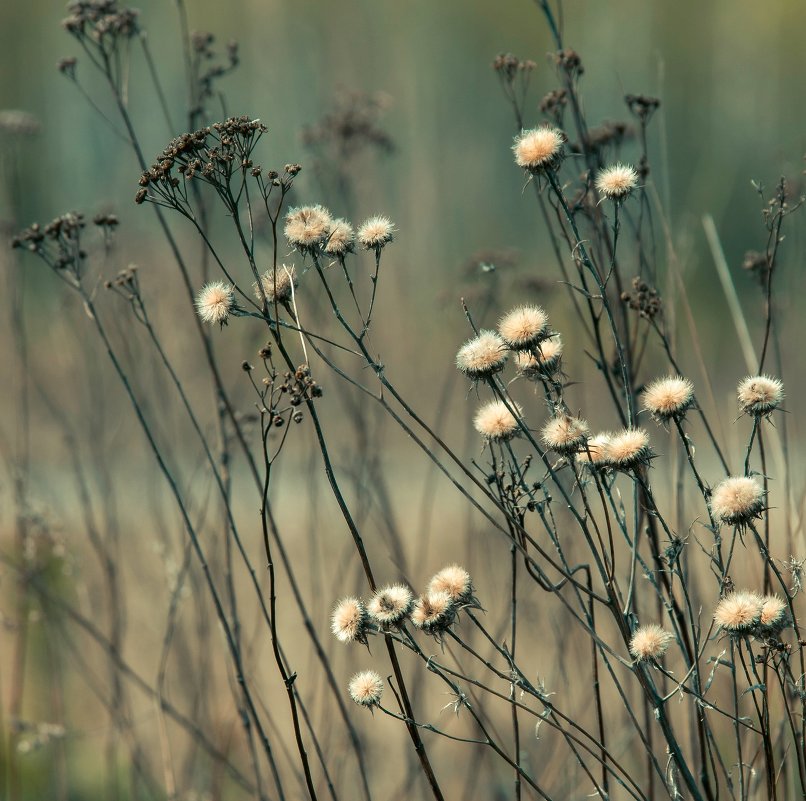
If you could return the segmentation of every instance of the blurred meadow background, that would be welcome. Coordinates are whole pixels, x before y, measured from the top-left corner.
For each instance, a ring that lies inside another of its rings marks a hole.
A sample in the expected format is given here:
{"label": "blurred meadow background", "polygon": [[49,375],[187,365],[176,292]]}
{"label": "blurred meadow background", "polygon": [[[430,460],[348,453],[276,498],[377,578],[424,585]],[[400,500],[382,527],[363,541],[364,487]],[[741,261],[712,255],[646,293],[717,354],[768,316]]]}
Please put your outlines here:
{"label": "blurred meadow background", "polygon": [[[2,796],[12,801],[165,798],[198,799],[259,797],[225,767],[228,759],[245,776],[249,763],[236,705],[237,687],[197,564],[191,562],[181,521],[84,307],[31,257],[2,248],[0,441],[4,469],[0,483],[0,700]],[[199,124],[243,114],[268,126],[254,159],[268,169],[299,162],[291,204],[320,203],[356,223],[376,213],[390,217],[396,239],[384,254],[371,347],[421,416],[469,463],[482,458],[472,419],[477,396],[454,366],[456,350],[471,334],[460,302],[465,299],[477,325],[489,327],[517,301],[541,303],[564,338],[569,403],[598,428],[615,425],[556,268],[546,228],[510,149],[517,127],[491,62],[507,51],[536,62],[525,103],[526,125],[538,124],[540,99],[558,84],[548,29],[536,4],[522,0],[421,2],[290,0],[186,0],[189,29],[214,33],[217,63],[226,63],[226,43],[237,41],[239,64],[218,82]],[[741,267],[747,251],[767,246],[754,179],[770,189],[785,175],[794,198],[801,192],[806,144],[804,5],[798,0],[762,4],[741,0],[598,3],[568,0],[562,5],[564,40],[583,60],[580,94],[589,123],[634,122],[623,99],[628,92],[661,98],[648,141],[655,233],[654,284],[661,291],[680,362],[695,384],[712,389],[699,395],[734,463],[743,458],[745,433],[736,423],[735,384],[748,370],[702,220],[711,216],[753,344],[763,337],[763,297],[756,279]],[[141,168],[124,141],[109,92],[60,23],[67,11],[54,0],[5,0],[0,5],[0,221],[5,240],[25,226],[70,211],[115,214],[119,221],[109,250],[89,224],[87,238],[97,306],[203,536],[214,571],[224,576],[231,558],[204,455],[157,356],[122,299],[102,287],[122,269],[135,264],[149,313],[205,431],[214,439],[216,409],[187,297],[151,208],[133,203]],[[319,405],[333,460],[381,581],[408,580],[416,589],[447,562],[458,561],[470,571],[493,632],[506,628],[508,559],[499,560],[484,521],[378,408],[322,370],[314,374],[326,392]],[[307,608],[340,685],[384,656],[335,647],[329,613],[337,597],[367,591],[351,541],[324,479],[312,429],[304,424],[293,431],[271,483],[272,505]],[[161,80],[168,114],[155,97],[142,47],[132,47],[127,104],[147,163],[187,126],[187,89],[176,2],[140,0],[139,21]],[[278,577],[278,629],[343,800],[353,798],[354,766],[285,574]],[[787,228],[776,279],[776,323],[787,373],[786,436],[795,445],[803,442],[802,320],[804,228],[800,218]],[[573,665],[589,651],[565,637],[568,620],[532,595],[523,597],[520,645],[534,675],[584,716],[588,678],[575,680]],[[291,786],[302,793],[282,683],[276,675],[269,640],[242,575],[237,585],[249,674]],[[351,707],[376,799],[428,796],[402,725]],[[256,399],[240,364],[255,361],[266,331],[237,319],[211,336],[223,381],[248,427]],[[471,749],[454,763],[443,741],[430,743],[447,798],[509,798],[507,766],[471,768]],[[526,759],[563,798],[580,798],[580,772],[549,735],[529,743]],[[257,496],[236,450],[231,464],[233,508],[258,571],[264,567]],[[350,154],[315,139],[355,102],[370,118],[375,138]],[[790,461],[792,555],[806,556],[801,522],[805,463],[795,446]],[[414,669],[411,691],[426,719],[449,719],[451,699]],[[189,225],[170,219],[198,287],[211,270]],[[304,275],[299,290],[302,320],[332,327],[332,312]],[[210,224],[226,258],[239,258],[224,212],[212,206]],[[217,757],[160,704],[164,702],[205,734]],[[99,109],[55,65],[74,55],[77,80]],[[670,437],[659,428],[651,432],[657,453],[672,451]],[[528,388],[518,397],[540,420],[542,403]],[[627,137],[620,158],[637,161],[639,144]],[[15,125],[10,110],[26,111],[37,124]],[[258,255],[270,253],[265,227],[258,231]],[[631,735],[626,731],[613,750],[628,753]],[[703,473],[718,464],[703,448]]]}

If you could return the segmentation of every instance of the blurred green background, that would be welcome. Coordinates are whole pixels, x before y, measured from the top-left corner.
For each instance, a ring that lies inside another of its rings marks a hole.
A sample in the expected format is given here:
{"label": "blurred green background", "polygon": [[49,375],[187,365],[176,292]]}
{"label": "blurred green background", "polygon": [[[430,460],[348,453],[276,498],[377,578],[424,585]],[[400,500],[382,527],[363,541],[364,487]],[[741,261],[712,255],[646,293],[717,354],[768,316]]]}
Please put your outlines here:
{"label": "blurred green background", "polygon": [[[375,213],[390,215],[399,233],[385,257],[375,344],[427,420],[439,413],[443,377],[452,372],[455,349],[469,334],[459,300],[466,295],[488,327],[522,292],[507,277],[506,252],[518,263],[517,276],[539,279],[531,298],[544,304],[566,340],[568,372],[577,379],[586,369],[564,293],[552,287],[558,276],[545,231],[510,152],[515,122],[490,64],[498,53],[509,52],[537,62],[527,102],[527,124],[539,122],[538,101],[557,84],[547,27],[536,4],[522,0],[405,0],[249,0],[186,0],[191,30],[212,31],[221,50],[230,38],[240,43],[241,66],[218,85],[226,94],[226,113],[257,116],[270,128],[256,157],[267,168],[298,161],[304,168],[295,186],[298,202],[325,202],[336,215],[349,214],[355,222]],[[580,53],[585,69],[580,90],[590,123],[629,119],[624,93],[655,95],[663,102],[650,127],[651,180],[657,188],[697,321],[700,343],[718,389],[716,400],[735,457],[740,447],[733,422],[735,380],[746,372],[703,234],[702,215],[713,214],[756,344],[760,339],[761,297],[753,280],[739,269],[744,253],[767,244],[752,178],[770,187],[784,174],[798,193],[806,148],[805,50],[806,5],[800,0],[761,4],[747,0],[570,2],[564,3],[564,41]],[[118,250],[105,275],[135,261],[164,331],[178,308],[189,314],[151,210],[133,204],[139,170],[134,157],[55,67],[61,57],[77,56],[80,84],[113,117],[108,95],[72,38],[59,27],[65,7],[51,0],[0,1],[0,109],[23,109],[40,120],[40,133],[20,139],[0,133],[6,176],[17,175],[20,182],[0,197],[2,233],[72,210],[116,212],[121,221]],[[63,335],[63,289],[39,265],[25,274],[33,360],[41,380],[82,426],[98,409],[85,384],[69,382],[89,362],[115,403],[124,403],[96,344],[86,332]],[[353,163],[351,209],[339,197],[324,197],[300,133],[318,121],[342,92],[383,93],[385,111],[378,122],[394,142],[393,154],[365,153]],[[170,127],[154,99],[141,49],[133,47],[130,110],[148,160],[185,127],[185,86],[175,4],[169,0],[137,3],[174,121]],[[137,529],[142,498],[158,509],[151,457],[143,453],[129,411],[108,407],[103,446],[109,450],[126,530]],[[790,363],[787,403],[796,442],[800,395],[800,306],[804,285],[802,223],[788,226],[777,283],[777,310]],[[68,455],[53,445],[52,419],[35,398],[32,467],[34,493],[54,509],[68,534],[76,512],[62,469]],[[232,325],[216,336],[230,386],[243,381],[239,363],[262,344],[246,326]],[[409,446],[388,457],[397,507],[418,502],[422,488],[407,470],[417,452]],[[443,423],[470,456],[478,455],[465,383],[454,376],[450,398],[465,405]],[[135,657],[149,663],[161,633],[144,598],[134,598],[130,618],[146,621]],[[194,388],[193,332],[187,324],[168,340],[183,378]],[[507,251],[499,258],[501,303],[484,303],[495,292],[471,256],[485,250]],[[598,426],[596,392],[579,387],[572,397]],[[300,513],[299,530],[330,520],[315,500]],[[310,595],[321,620],[326,620],[332,594],[348,590],[329,587]],[[278,486],[291,488],[306,454],[294,451]],[[130,587],[155,581],[152,567],[132,560]],[[658,272],[663,285],[669,256],[658,214]],[[156,405],[161,432],[173,436],[176,413]],[[474,529],[434,542],[433,553],[456,559],[449,546]],[[54,718],[49,699],[34,699],[29,717]],[[134,377],[151,382],[152,362],[132,359]],[[487,551],[475,542],[461,557],[482,564]],[[175,229],[193,254],[199,251],[189,231],[177,222]],[[49,658],[44,640],[33,645],[40,671]],[[325,413],[338,439],[338,404]],[[10,412],[3,433],[12,440],[17,421]],[[15,360],[10,346],[1,352],[4,370]],[[335,564],[323,545],[323,576]],[[449,503],[440,496],[429,513],[445,511]],[[637,158],[636,145],[627,143],[622,157]],[[126,342],[126,323],[114,320],[121,341]],[[300,555],[312,541],[301,539],[293,544]],[[694,361],[683,351],[681,362],[694,373]],[[406,438],[394,431],[386,443],[401,444]],[[280,506],[287,523],[298,510]],[[9,390],[2,412],[16,406]],[[180,463],[184,440],[172,443]],[[151,547],[150,531],[136,547]],[[211,109],[206,122],[224,116]],[[371,545],[386,558],[385,544]]]}

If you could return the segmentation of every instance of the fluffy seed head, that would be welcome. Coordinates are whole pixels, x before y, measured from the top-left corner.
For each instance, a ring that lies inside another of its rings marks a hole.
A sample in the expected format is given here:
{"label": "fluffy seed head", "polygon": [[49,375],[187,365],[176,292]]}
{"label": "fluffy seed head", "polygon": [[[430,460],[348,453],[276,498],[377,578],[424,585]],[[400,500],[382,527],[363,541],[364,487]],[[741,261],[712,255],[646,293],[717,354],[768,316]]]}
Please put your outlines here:
{"label": "fluffy seed head", "polygon": [[560,365],[563,349],[563,343],[558,333],[544,340],[537,345],[534,351],[520,351],[515,354],[515,362],[518,372],[526,379],[535,381],[543,377],[549,376],[556,372]]}
{"label": "fluffy seed head", "polygon": [[371,707],[379,703],[383,692],[384,686],[383,681],[378,673],[374,671],[369,670],[357,673],[351,679],[349,683],[349,693],[354,702],[362,706]]}
{"label": "fluffy seed head", "polygon": [[333,611],[331,621],[331,629],[336,638],[342,642],[347,643],[356,641],[366,643],[366,635],[368,620],[367,612],[361,601],[354,597],[346,597],[337,603]]}
{"label": "fluffy seed head", "polygon": [[750,376],[742,380],[738,386],[737,393],[739,405],[743,412],[756,416],[768,415],[774,410],[779,407],[784,397],[784,390],[783,383],[778,379],[764,375]]}
{"label": "fluffy seed head", "polygon": [[494,331],[482,330],[479,335],[468,341],[461,347],[456,356],[456,365],[458,369],[470,378],[474,380],[486,378],[503,369],[508,357],[505,344],[501,338]]}
{"label": "fluffy seed head", "polygon": [[352,226],[345,220],[340,218],[333,220],[324,245],[324,252],[329,255],[338,257],[352,251],[354,247],[355,235]]}
{"label": "fluffy seed head", "polygon": [[610,466],[610,459],[609,455],[611,435],[603,432],[589,438],[582,448],[578,452],[576,457],[578,464],[592,468],[602,468]]}
{"label": "fluffy seed head", "polygon": [[427,595],[433,595],[441,593],[445,593],[457,604],[469,603],[472,599],[473,593],[472,581],[469,572],[455,563],[444,568],[432,577],[428,585]]}
{"label": "fluffy seed head", "polygon": [[759,622],[763,600],[757,593],[749,591],[735,591],[723,597],[717,605],[714,615],[715,622],[722,628],[732,633],[746,633]]}
{"label": "fluffy seed head", "polygon": [[596,188],[602,196],[615,200],[622,200],[637,186],[639,177],[637,172],[631,165],[617,164],[601,170],[596,179]]}
{"label": "fluffy seed head", "polygon": [[512,148],[515,156],[516,165],[532,172],[537,172],[557,166],[562,158],[564,143],[566,138],[563,132],[556,128],[548,125],[544,125],[533,129],[522,131],[516,138]]}
{"label": "fluffy seed head", "polygon": [[235,304],[235,298],[231,286],[219,281],[215,281],[204,285],[196,297],[195,304],[199,317],[206,323],[225,325],[230,314]]}
{"label": "fluffy seed head", "polygon": [[567,415],[562,415],[551,419],[545,424],[541,432],[541,439],[547,448],[565,456],[578,452],[584,448],[589,436],[589,428],[587,422],[580,418]]}
{"label": "fluffy seed head", "polygon": [[738,525],[743,524],[760,515],[764,508],[764,489],[755,478],[747,476],[737,476],[724,479],[714,488],[710,501],[710,507],[713,514],[721,522],[732,525]]}
{"label": "fluffy seed head", "polygon": [[673,638],[672,634],[656,624],[649,624],[638,628],[634,633],[629,645],[629,649],[634,658],[640,661],[659,659],[667,650],[670,642]]}
{"label": "fluffy seed head", "polygon": [[418,628],[429,633],[439,633],[448,629],[455,616],[455,604],[450,595],[444,591],[428,592],[416,600],[410,616],[413,624]]}
{"label": "fluffy seed head", "polygon": [[537,344],[548,336],[548,317],[544,310],[538,306],[523,305],[514,309],[500,319],[498,329],[500,335],[508,347],[514,350],[526,350]]}
{"label": "fluffy seed head", "polygon": [[407,616],[411,610],[414,602],[413,594],[409,588],[401,584],[393,584],[377,590],[367,605],[367,611],[374,620],[383,625],[396,625]]}
{"label": "fluffy seed head", "polygon": [[788,608],[786,602],[776,595],[767,595],[762,598],[761,610],[759,617],[759,624],[764,634],[776,634],[788,624]]}
{"label": "fluffy seed head", "polygon": [[379,250],[389,243],[393,240],[394,226],[390,219],[384,216],[374,216],[365,221],[359,228],[357,234],[357,239],[362,248],[368,250]]}
{"label": "fluffy seed head", "polygon": [[328,211],[319,204],[290,209],[286,217],[285,235],[290,244],[304,253],[314,249],[325,241],[333,225],[333,221]]}
{"label": "fluffy seed head", "polygon": [[629,469],[641,463],[647,463],[651,455],[648,433],[642,429],[625,429],[621,431],[611,435],[607,449],[607,459],[612,466],[621,469]]}
{"label": "fluffy seed head", "polygon": [[[487,441],[502,442],[512,439],[519,431],[518,419],[503,401],[493,400],[480,408],[477,412],[474,419],[474,427]],[[520,417],[521,409],[517,403],[512,406]]]}
{"label": "fluffy seed head", "polygon": [[647,386],[643,395],[643,405],[656,421],[664,423],[673,418],[682,416],[690,407],[694,400],[694,391],[693,384],[687,379],[677,376],[673,376],[656,380]]}
{"label": "fluffy seed head", "polygon": [[[275,302],[285,302],[291,300],[293,292],[298,286],[298,279],[295,267],[282,264],[277,270],[275,275],[274,270],[267,270],[261,277],[260,282],[267,301],[271,304]],[[255,296],[260,303],[263,299],[258,282],[252,284]]]}

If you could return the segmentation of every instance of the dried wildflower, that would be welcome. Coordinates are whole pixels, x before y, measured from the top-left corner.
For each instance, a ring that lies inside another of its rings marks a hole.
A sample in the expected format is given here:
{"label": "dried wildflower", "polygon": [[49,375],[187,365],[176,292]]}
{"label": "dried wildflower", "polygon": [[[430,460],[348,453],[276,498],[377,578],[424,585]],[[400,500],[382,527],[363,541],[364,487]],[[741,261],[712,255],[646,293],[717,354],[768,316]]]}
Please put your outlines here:
{"label": "dried wildflower", "polygon": [[602,432],[588,439],[583,448],[580,449],[576,456],[577,464],[591,468],[605,468],[611,465],[609,453],[611,438],[610,434]]}
{"label": "dried wildflower", "polygon": [[563,344],[559,333],[545,339],[532,351],[520,351],[515,354],[515,365],[520,375],[529,380],[535,381],[550,376],[556,372],[559,368],[563,351]]}
{"label": "dried wildflower", "polygon": [[538,306],[523,305],[514,309],[499,320],[498,331],[501,337],[508,347],[514,350],[526,350],[536,345],[549,335],[548,317],[544,310]]}
{"label": "dried wildflower", "polygon": [[[500,400],[493,400],[480,408],[477,412],[474,419],[474,427],[486,440],[496,442],[504,442],[510,440],[518,433],[519,427],[518,418],[506,403]],[[513,402],[512,407],[519,417],[521,414],[521,407]]]}
{"label": "dried wildflower", "polygon": [[560,130],[552,126],[545,125],[537,128],[523,131],[517,136],[512,147],[517,165],[534,173],[556,168],[562,159],[564,146],[566,139],[565,134]]}
{"label": "dried wildflower", "polygon": [[682,417],[691,406],[694,401],[693,384],[687,379],[677,376],[672,376],[654,381],[647,386],[643,395],[643,406],[657,422],[665,423],[671,419]]}
{"label": "dried wildflower", "polygon": [[632,309],[638,312],[641,317],[651,320],[661,312],[662,306],[662,302],[657,290],[649,286],[644,280],[639,277],[635,277],[632,282],[633,292],[626,291],[622,293],[621,300],[625,303]]}
{"label": "dried wildflower", "polygon": [[740,634],[749,632],[760,620],[762,605],[762,598],[757,593],[749,591],[735,591],[723,597],[718,603],[714,613],[714,619],[718,626],[733,634]]}
{"label": "dried wildflower", "polygon": [[344,219],[338,218],[333,221],[323,248],[325,253],[331,256],[342,257],[347,253],[353,251],[355,239],[355,235],[352,226]]}
{"label": "dried wildflower", "polygon": [[581,418],[563,414],[551,419],[544,426],[541,432],[541,438],[546,447],[562,455],[566,456],[580,451],[584,449],[590,433],[587,422]]}
{"label": "dried wildflower", "polygon": [[393,584],[377,590],[367,605],[367,610],[370,616],[378,623],[382,625],[395,625],[401,622],[411,611],[414,601],[413,594],[409,588],[401,584]]}
{"label": "dried wildflower", "polygon": [[390,219],[384,216],[374,216],[365,221],[358,229],[356,237],[360,246],[367,250],[374,250],[379,251],[393,240],[394,227]]}
{"label": "dried wildflower", "polygon": [[428,592],[416,600],[410,616],[412,622],[417,628],[430,633],[438,634],[448,629],[455,618],[455,603],[449,594],[443,590],[439,592]]}
{"label": "dried wildflower", "polygon": [[349,693],[354,702],[362,706],[371,707],[377,705],[380,701],[384,687],[383,681],[377,672],[369,670],[370,671],[363,671],[354,675],[349,682]]}
{"label": "dried wildflower", "polygon": [[428,584],[427,595],[442,593],[446,593],[457,604],[467,604],[474,601],[471,575],[463,568],[455,563],[444,568],[432,577]]}
{"label": "dried wildflower", "polygon": [[260,281],[263,294],[257,282],[253,282],[253,288],[255,296],[259,302],[263,302],[263,295],[269,304],[287,302],[292,299],[293,292],[298,286],[298,279],[295,267],[282,264],[276,271],[268,270],[261,276]]}
{"label": "dried wildflower", "polygon": [[476,380],[487,378],[503,369],[508,357],[505,344],[499,335],[492,331],[482,330],[478,335],[464,344],[457,354],[456,359],[456,367],[471,379]]}
{"label": "dried wildflower", "polygon": [[617,201],[624,200],[638,184],[638,174],[632,166],[621,164],[616,165],[602,169],[597,176],[595,184],[597,189],[602,196]]}
{"label": "dried wildflower", "polygon": [[656,624],[649,624],[638,628],[634,633],[629,644],[629,649],[634,658],[639,661],[655,660],[661,657],[667,650],[673,638],[672,634]]}
{"label": "dried wildflower", "polygon": [[624,470],[632,468],[642,463],[646,464],[652,456],[647,432],[642,429],[625,429],[610,436],[607,448],[607,459],[611,466]]}
{"label": "dried wildflower", "polygon": [[311,251],[325,242],[333,225],[333,221],[328,211],[319,204],[291,209],[286,216],[285,235],[290,244],[304,253]]}
{"label": "dried wildflower", "polygon": [[340,641],[346,643],[355,642],[366,643],[366,636],[369,622],[367,612],[362,602],[354,597],[346,597],[337,603],[332,613],[331,622],[331,629],[335,637]]}
{"label": "dried wildflower", "polygon": [[225,325],[235,305],[235,299],[232,287],[223,282],[215,281],[205,285],[196,297],[195,304],[199,317],[206,323]]}
{"label": "dried wildflower", "polygon": [[741,381],[737,390],[737,395],[740,408],[744,413],[758,417],[766,416],[779,407],[784,397],[784,390],[783,383],[778,379],[764,375],[749,376]]}
{"label": "dried wildflower", "polygon": [[764,490],[760,483],[754,478],[749,476],[735,476],[726,478],[714,488],[710,501],[711,512],[721,522],[733,525],[742,525],[759,516],[764,508]]}
{"label": "dried wildflower", "polygon": [[777,634],[789,624],[788,609],[787,603],[783,599],[776,595],[768,595],[761,598],[761,609],[759,617],[759,633],[768,636],[773,636]]}

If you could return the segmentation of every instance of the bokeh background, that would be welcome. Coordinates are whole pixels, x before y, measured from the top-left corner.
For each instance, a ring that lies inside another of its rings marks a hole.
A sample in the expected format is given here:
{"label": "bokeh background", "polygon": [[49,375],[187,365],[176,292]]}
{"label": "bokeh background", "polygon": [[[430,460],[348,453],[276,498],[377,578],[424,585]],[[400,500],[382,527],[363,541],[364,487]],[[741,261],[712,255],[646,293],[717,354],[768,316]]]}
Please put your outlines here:
{"label": "bokeh background", "polygon": [[[225,108],[210,108],[207,121],[241,112],[268,125],[258,159],[267,167],[300,162],[295,200],[322,203],[356,221],[380,212],[394,219],[398,237],[385,259],[374,345],[416,406],[469,458],[479,454],[469,422],[474,402],[452,368],[456,347],[469,335],[460,300],[463,296],[487,326],[524,294],[545,306],[566,340],[575,379],[590,375],[537,209],[510,157],[514,122],[491,64],[497,53],[508,52],[536,61],[526,108],[528,123],[539,121],[538,100],[557,85],[547,28],[536,5],[525,0],[420,2],[288,0],[187,0],[190,28],[214,32],[218,49],[233,39],[239,43],[240,67],[220,82]],[[651,179],[664,210],[658,217],[658,288],[666,288],[670,260],[681,270],[697,324],[696,334],[681,317],[676,332],[684,366],[701,369],[687,349],[695,336],[715,392],[712,407],[735,459],[740,450],[733,401],[735,381],[747,372],[702,227],[703,215],[712,215],[754,340],[760,339],[762,299],[755,281],[740,269],[745,252],[767,244],[753,179],[771,188],[781,175],[799,192],[806,144],[804,5],[798,0],[761,4],[744,0],[569,2],[563,3],[565,39],[583,58],[581,93],[590,123],[629,119],[624,93],[650,94],[663,100],[650,128]],[[115,527],[126,591],[126,654],[149,677],[156,671],[166,609],[182,555],[181,531],[128,407],[75,300],[38,264],[1,252],[3,272],[1,429],[6,475],[2,478],[2,549],[14,553],[14,481],[23,457],[28,509],[56,539],[61,574],[54,584],[100,624],[105,618],[94,588],[97,566],[86,561],[85,517],[79,501],[72,454],[78,451],[102,524]],[[133,203],[139,169],[133,155],[55,65],[61,57],[77,56],[80,84],[110,118],[115,111],[101,81],[59,24],[66,10],[54,0],[7,0],[0,4],[0,109],[24,110],[37,118],[40,130],[22,135],[0,128],[3,175],[0,214],[4,234],[69,210],[114,212],[121,222],[114,251],[95,262],[103,278],[134,262],[170,355],[208,424],[213,419],[185,298],[151,211]],[[361,494],[366,466],[356,462],[352,429],[341,424],[339,394],[324,414],[363,520],[376,535],[368,545],[391,579],[402,573],[418,586],[446,559],[457,559],[497,576],[477,520],[458,507],[448,484],[437,483],[414,448],[371,409],[361,407],[389,482],[388,508],[372,493]],[[74,658],[81,640],[65,645],[33,608],[23,719],[64,724],[67,736],[31,745],[24,755],[25,798],[102,798],[108,785],[95,766],[109,727]],[[362,588],[344,530],[332,524],[335,507],[317,478],[309,435],[301,433],[286,456],[275,485],[277,512],[307,579],[305,592],[324,637],[332,598]],[[171,125],[154,99],[141,49],[132,50],[129,109],[148,159],[185,128],[186,91],[175,4],[165,0],[138,3],[169,106]],[[104,308],[152,419],[200,515],[211,483],[198,472],[199,450],[174,404],[162,405],[166,384],[153,353],[142,347],[120,302],[106,298]],[[393,144],[391,151],[369,148],[349,162],[350,195],[340,195],[317,177],[338,167],[306,146],[303,132],[352,92],[369,93],[380,106],[376,122]],[[802,382],[799,325],[804,287],[802,224],[787,230],[776,307],[786,361],[790,438],[797,443]],[[232,324],[215,338],[227,382],[248,412],[254,404],[239,368],[263,344],[255,328]],[[10,704],[13,645],[19,630],[15,572],[9,568],[0,577],[4,629],[0,634],[0,700]],[[174,683],[201,669],[226,683],[226,670],[218,656],[189,652],[171,662]],[[597,425],[613,424],[599,409],[597,387],[582,381],[572,397]],[[227,691],[203,705],[204,720],[232,722]],[[563,652],[540,665],[549,683],[566,684]],[[139,699],[130,710],[134,728],[154,726],[154,707]],[[172,226],[189,254],[200,253],[196,241],[178,220]],[[11,326],[17,312],[24,319],[25,363]],[[309,318],[325,325],[325,305],[303,298]],[[405,745],[388,722],[369,721],[400,749]],[[292,651],[298,623],[291,612],[281,623]],[[388,777],[384,798],[407,787],[404,774]],[[333,661],[342,680],[357,666],[341,653]],[[265,638],[255,635],[253,665],[268,654]],[[84,665],[106,682],[97,652]],[[256,501],[245,493],[241,513],[248,522]],[[802,467],[795,458],[791,484],[801,487]],[[550,642],[559,622],[548,620],[544,638]],[[627,141],[621,155],[635,159],[638,149]],[[213,219],[213,227],[225,237],[226,220]],[[29,417],[21,418],[21,397],[29,404]]]}

